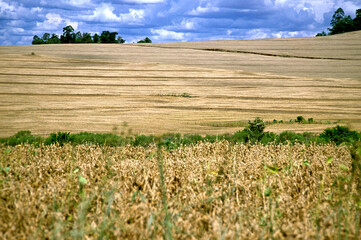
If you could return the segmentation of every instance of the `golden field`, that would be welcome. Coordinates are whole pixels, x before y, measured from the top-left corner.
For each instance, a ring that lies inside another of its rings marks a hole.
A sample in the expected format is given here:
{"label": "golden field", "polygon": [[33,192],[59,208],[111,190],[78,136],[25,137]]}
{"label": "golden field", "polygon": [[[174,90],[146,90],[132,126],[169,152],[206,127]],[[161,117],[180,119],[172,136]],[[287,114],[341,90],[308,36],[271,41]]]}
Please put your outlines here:
{"label": "golden field", "polygon": [[360,171],[352,171],[355,162],[360,162],[361,149],[353,161],[346,146],[326,145],[322,146],[314,145],[232,145],[227,142],[205,143],[179,148],[170,152],[151,146],[147,148],[126,146],[121,147],[54,145],[37,147],[26,145],[11,147],[0,146],[0,239],[162,239],[267,239],[357,239],[360,233],[361,219]]}
{"label": "golden field", "polygon": [[322,121],[343,124],[357,130],[361,130],[361,31],[334,36],[315,38],[250,40],[149,44],[116,44],[18,46],[0,47],[0,137],[10,136],[21,130],[30,130],[33,134],[46,135],[52,132],[62,131],[79,132],[83,131],[96,132],[110,132],[130,134],[160,134],[170,132],[205,134],[232,133],[242,128],[228,123],[239,121],[244,122],[257,116],[269,121],[274,119],[287,121],[300,115],[317,120],[315,124],[300,125],[296,124],[279,124],[270,126],[265,130],[277,132],[285,130],[319,132],[332,125],[321,124]]}

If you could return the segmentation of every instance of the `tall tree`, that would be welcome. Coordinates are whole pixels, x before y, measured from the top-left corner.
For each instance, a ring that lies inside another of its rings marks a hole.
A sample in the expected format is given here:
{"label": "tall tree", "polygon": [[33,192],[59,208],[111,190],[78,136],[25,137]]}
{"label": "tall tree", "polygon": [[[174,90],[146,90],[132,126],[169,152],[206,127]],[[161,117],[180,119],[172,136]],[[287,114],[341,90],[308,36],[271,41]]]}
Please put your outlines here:
{"label": "tall tree", "polygon": [[355,29],[354,22],[350,15],[346,16],[342,8],[338,8],[340,9],[337,9],[332,18],[331,23],[332,28],[329,28],[330,34],[331,35],[338,34],[346,32],[354,31]]}
{"label": "tall tree", "polygon": [[75,37],[74,28],[70,25],[69,25],[63,28],[63,35],[61,35],[61,42],[64,43],[75,43]]}
{"label": "tall tree", "polygon": [[45,42],[43,43],[48,43],[48,41],[50,38],[50,33],[44,33],[42,37],[42,40]]}
{"label": "tall tree", "polygon": [[100,41],[100,37],[96,32],[93,37],[93,42],[95,43],[99,43]]}
{"label": "tall tree", "polygon": [[345,17],[345,14],[343,9],[342,8],[338,8],[333,15],[331,22],[331,25],[332,27],[336,25],[339,21]]}
{"label": "tall tree", "polygon": [[357,9],[359,10],[356,10],[356,16],[353,21],[354,21],[354,25],[356,29],[357,30],[361,30],[361,9]]}

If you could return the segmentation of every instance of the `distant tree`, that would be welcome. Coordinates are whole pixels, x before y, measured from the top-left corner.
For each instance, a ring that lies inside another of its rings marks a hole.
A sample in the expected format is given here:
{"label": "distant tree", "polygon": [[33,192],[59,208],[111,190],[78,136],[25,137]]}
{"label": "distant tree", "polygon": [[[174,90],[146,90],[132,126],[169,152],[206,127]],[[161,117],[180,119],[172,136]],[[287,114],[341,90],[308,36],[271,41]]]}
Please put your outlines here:
{"label": "distant tree", "polygon": [[331,22],[331,26],[334,27],[339,21],[345,17],[345,14],[343,9],[342,8],[338,8],[335,12],[332,18]]}
{"label": "distant tree", "polygon": [[75,37],[74,28],[70,25],[69,25],[63,28],[63,35],[61,35],[61,43],[75,43]]}
{"label": "distant tree", "polygon": [[43,43],[48,43],[48,41],[50,37],[50,33],[44,33],[42,37],[42,40],[45,42]]}
{"label": "distant tree", "polygon": [[93,39],[94,44],[95,43],[99,43],[100,41],[100,37],[97,33],[95,35],[94,33]]}
{"label": "distant tree", "polygon": [[43,44],[44,44],[44,43],[43,39],[39,38],[36,34],[33,38],[32,44],[34,45]]}
{"label": "distant tree", "polygon": [[324,36],[328,36],[327,35],[325,32],[325,31],[322,32],[317,34],[316,37]]}
{"label": "distant tree", "polygon": [[152,40],[147,37],[145,39],[141,40],[140,40],[136,43],[152,43]]}
{"label": "distant tree", "polygon": [[59,36],[55,34],[52,34],[51,38],[47,41],[47,43],[52,44],[57,44],[61,43]]}
{"label": "distant tree", "polygon": [[83,36],[81,32],[79,31],[77,32],[76,32],[74,36],[75,36],[75,43],[81,43],[82,41]]}
{"label": "distant tree", "polygon": [[331,35],[343,33],[352,31],[356,30],[354,23],[354,20],[350,17],[352,16],[345,16],[345,14],[342,8],[338,8],[340,9],[337,9],[332,18],[331,23],[332,28],[329,28],[330,34]]}
{"label": "distant tree", "polygon": [[122,44],[126,42],[125,41],[120,35],[117,39],[118,43]]}
{"label": "distant tree", "polygon": [[83,33],[82,40],[81,42],[84,43],[92,43],[93,42],[91,36],[91,34],[87,33]]}
{"label": "distant tree", "polygon": [[[75,32],[73,26],[69,25],[63,28],[63,33],[60,37],[53,33],[50,38],[50,33],[44,33],[41,38],[36,35],[33,38],[32,44],[42,44],[46,43],[48,44],[69,43],[125,43],[125,40],[121,36],[117,37],[118,33],[117,32],[103,31],[100,36],[96,33],[92,37],[90,33],[82,33],[79,31]],[[148,42],[152,42],[148,37],[141,41]]]}
{"label": "distant tree", "polygon": [[354,23],[354,26],[356,30],[361,30],[361,9],[357,9],[359,10],[356,10],[356,16],[354,20],[353,19]]}
{"label": "distant tree", "polygon": [[103,43],[117,43],[116,39],[116,35],[119,33],[115,32],[103,31],[101,34],[100,38],[100,42]]}

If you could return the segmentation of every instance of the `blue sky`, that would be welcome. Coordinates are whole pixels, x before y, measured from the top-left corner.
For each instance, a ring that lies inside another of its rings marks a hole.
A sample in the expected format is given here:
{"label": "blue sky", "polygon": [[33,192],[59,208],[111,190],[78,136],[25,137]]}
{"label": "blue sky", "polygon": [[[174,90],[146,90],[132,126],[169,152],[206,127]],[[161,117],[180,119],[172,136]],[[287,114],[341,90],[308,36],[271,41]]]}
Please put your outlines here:
{"label": "blue sky", "polygon": [[296,37],[313,36],[317,33],[327,29],[333,14],[337,8],[342,7],[347,15],[355,16],[355,10],[361,8],[361,0],[111,0],[107,1],[101,0],[0,0],[0,45],[25,45],[30,44],[34,35],[42,36],[45,32],[61,34],[64,26],[71,24],[77,31],[93,33],[99,33],[104,30],[115,31],[128,42],[134,42],[145,37],[149,37],[155,42],[242,39]]}

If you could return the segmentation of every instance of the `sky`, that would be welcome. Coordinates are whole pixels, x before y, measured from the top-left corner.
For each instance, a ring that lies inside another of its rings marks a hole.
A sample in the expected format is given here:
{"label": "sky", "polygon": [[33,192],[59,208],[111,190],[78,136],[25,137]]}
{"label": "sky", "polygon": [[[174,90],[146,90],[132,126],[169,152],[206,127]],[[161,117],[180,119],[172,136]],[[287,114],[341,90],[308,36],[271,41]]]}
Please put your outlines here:
{"label": "sky", "polygon": [[148,37],[154,42],[221,40],[268,38],[301,37],[312,36],[327,29],[333,14],[339,7],[343,8],[346,14],[354,18],[356,10],[361,8],[361,0],[107,0],[0,0],[0,45],[30,45],[34,35],[42,36],[46,32],[60,35],[64,26],[71,25],[76,31],[92,33],[100,33],[105,30],[118,32],[128,44]]}

